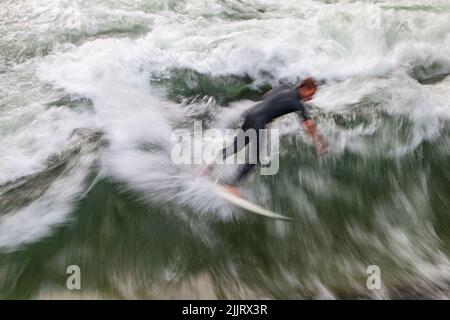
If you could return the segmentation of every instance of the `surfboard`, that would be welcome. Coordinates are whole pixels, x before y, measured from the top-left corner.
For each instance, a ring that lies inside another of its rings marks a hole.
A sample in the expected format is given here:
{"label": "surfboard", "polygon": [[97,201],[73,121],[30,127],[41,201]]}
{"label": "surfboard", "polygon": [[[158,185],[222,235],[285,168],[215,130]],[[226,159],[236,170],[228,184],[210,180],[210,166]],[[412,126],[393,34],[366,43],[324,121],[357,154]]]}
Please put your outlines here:
{"label": "surfboard", "polygon": [[256,214],[270,218],[288,221],[295,220],[292,218],[290,218],[266,209],[243,198],[236,195],[230,192],[223,186],[217,185],[216,187],[216,191],[221,197],[234,205],[247,211]]}

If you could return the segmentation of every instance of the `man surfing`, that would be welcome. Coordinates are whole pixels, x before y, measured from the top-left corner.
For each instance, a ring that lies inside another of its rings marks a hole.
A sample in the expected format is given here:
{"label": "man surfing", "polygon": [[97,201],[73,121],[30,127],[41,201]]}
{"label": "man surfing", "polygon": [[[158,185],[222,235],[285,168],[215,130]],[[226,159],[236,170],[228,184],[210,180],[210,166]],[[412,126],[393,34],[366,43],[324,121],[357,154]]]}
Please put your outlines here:
{"label": "man surfing", "polygon": [[[281,116],[294,112],[299,116],[301,122],[307,133],[313,140],[319,155],[325,154],[328,150],[328,145],[323,138],[318,132],[315,122],[310,117],[307,107],[304,103],[312,99],[318,89],[317,81],[314,78],[310,77],[303,80],[299,85],[294,88],[285,85],[271,90],[263,95],[263,101],[259,103],[246,112],[243,124],[232,144],[222,150],[221,156],[223,160],[236,153],[247,145],[250,141],[249,135],[245,135],[245,131],[251,129],[256,130],[256,163],[250,163],[246,163],[240,167],[235,178],[225,187],[228,191],[238,196],[242,195],[237,187],[248,175],[260,161],[260,139],[259,130],[263,129],[275,119]],[[209,165],[209,170],[213,167]]]}

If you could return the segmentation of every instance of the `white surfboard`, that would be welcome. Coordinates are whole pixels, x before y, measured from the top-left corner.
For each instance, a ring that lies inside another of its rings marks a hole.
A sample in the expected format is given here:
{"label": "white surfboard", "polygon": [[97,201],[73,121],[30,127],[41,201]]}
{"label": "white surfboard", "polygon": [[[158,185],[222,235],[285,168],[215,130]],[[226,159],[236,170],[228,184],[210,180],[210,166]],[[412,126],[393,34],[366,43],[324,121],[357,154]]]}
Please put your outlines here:
{"label": "white surfboard", "polygon": [[224,187],[217,185],[216,190],[219,195],[226,200],[235,205],[250,212],[274,219],[287,220],[295,220],[293,219],[268,210],[264,208],[234,194],[230,192]]}

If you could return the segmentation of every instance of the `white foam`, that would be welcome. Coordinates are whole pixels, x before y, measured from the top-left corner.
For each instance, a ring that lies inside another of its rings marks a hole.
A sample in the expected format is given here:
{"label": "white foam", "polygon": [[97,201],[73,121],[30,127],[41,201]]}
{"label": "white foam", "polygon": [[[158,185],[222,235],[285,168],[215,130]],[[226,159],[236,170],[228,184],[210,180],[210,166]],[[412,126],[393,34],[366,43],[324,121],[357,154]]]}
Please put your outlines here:
{"label": "white foam", "polygon": [[62,176],[56,179],[45,193],[37,199],[23,207],[11,211],[6,214],[0,216],[0,250],[8,251],[17,249],[24,245],[35,241],[49,235],[54,228],[66,222],[73,208],[73,204],[78,198],[83,191],[85,179],[94,161],[97,157],[92,154],[87,154],[80,157],[77,164],[69,166],[70,169],[65,171]]}
{"label": "white foam", "polygon": [[[30,40],[39,46],[48,41],[51,55],[28,62],[34,67],[39,66],[39,90],[52,97],[61,95],[60,90],[72,95],[91,98],[95,111],[45,108],[49,98],[33,102],[33,95],[20,103],[20,86],[1,80],[16,91],[14,101],[17,107],[1,114],[0,127],[8,127],[12,123],[15,128],[0,140],[0,183],[43,169],[47,157],[62,148],[75,127],[101,127],[110,144],[104,155],[102,172],[122,181],[155,201],[172,201],[180,205],[186,204],[202,213],[218,212],[226,216],[231,211],[219,208],[224,204],[212,196],[208,183],[201,179],[192,179],[189,173],[171,163],[169,158],[170,136],[176,122],[186,116],[181,105],[161,101],[149,85],[149,77],[177,68],[186,68],[213,75],[249,75],[259,82],[267,80],[264,73],[269,73],[273,82],[283,79],[292,81],[310,74],[330,81],[313,101],[323,113],[342,113],[368,96],[379,96],[384,112],[393,115],[407,115],[415,124],[413,138],[404,145],[393,145],[390,155],[399,156],[411,151],[424,139],[432,139],[440,134],[438,124],[450,116],[448,81],[428,87],[417,84],[406,75],[413,66],[438,62],[444,69],[450,67],[450,15],[449,11],[398,10],[383,2],[369,3],[348,1],[330,4],[314,1],[276,1],[214,2],[197,1],[165,2],[166,11],[156,14],[146,12],[145,3],[127,4],[128,11],[104,10],[105,6],[86,8],[83,2],[55,1],[41,10],[34,0],[26,12],[40,17],[29,25],[39,31],[26,35],[15,29],[9,30],[7,37],[17,36],[24,42],[18,43],[19,57],[30,49],[25,43]],[[378,128],[374,121],[370,126],[343,130],[332,126],[324,131],[335,147],[334,153],[348,148],[367,155],[368,147],[361,139]],[[150,30],[140,38],[106,38],[90,40],[86,37],[113,31],[123,25],[122,18],[138,27],[147,24]],[[238,102],[229,109],[217,123],[221,126],[232,121],[249,106],[249,102]],[[27,73],[19,69],[13,80],[25,84]],[[52,17],[61,17],[54,26],[43,16],[49,9]],[[76,42],[64,32],[74,26]],[[160,148],[159,152],[150,152],[141,147],[148,145]],[[98,17],[98,24],[88,23],[93,16]],[[393,4],[409,5],[414,2],[397,1]],[[52,37],[57,32],[63,32],[63,37]],[[2,106],[11,101],[2,97]],[[99,18],[99,11],[107,13]],[[387,149],[378,148],[380,154]]]}

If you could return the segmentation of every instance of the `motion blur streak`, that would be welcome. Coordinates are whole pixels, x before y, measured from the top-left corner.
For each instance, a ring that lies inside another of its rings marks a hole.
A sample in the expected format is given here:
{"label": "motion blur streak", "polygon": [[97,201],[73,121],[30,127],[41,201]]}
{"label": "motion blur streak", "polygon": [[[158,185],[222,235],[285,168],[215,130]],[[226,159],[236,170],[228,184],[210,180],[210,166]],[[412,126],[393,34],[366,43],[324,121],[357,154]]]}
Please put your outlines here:
{"label": "motion blur streak", "polygon": [[[410,297],[449,298],[450,254],[450,76],[450,6],[448,1],[395,1],[197,0],[161,1],[3,0],[0,9],[0,210],[0,298],[346,298],[357,297],[380,298]],[[329,154],[319,160],[294,115],[283,117],[272,125],[281,130],[280,171],[274,176],[253,175],[241,188],[247,198],[297,220],[289,224],[252,216],[233,208],[213,193],[212,182],[194,175],[191,166],[176,166],[170,159],[174,129],[191,128],[194,120],[202,120],[206,128],[236,128],[241,115],[271,87],[285,82],[293,83],[310,74],[326,82],[312,103],[311,113],[331,147]],[[68,265],[79,265],[82,276],[82,291],[70,291],[65,287]],[[372,264],[381,267],[382,290],[368,290],[366,268]]]}

